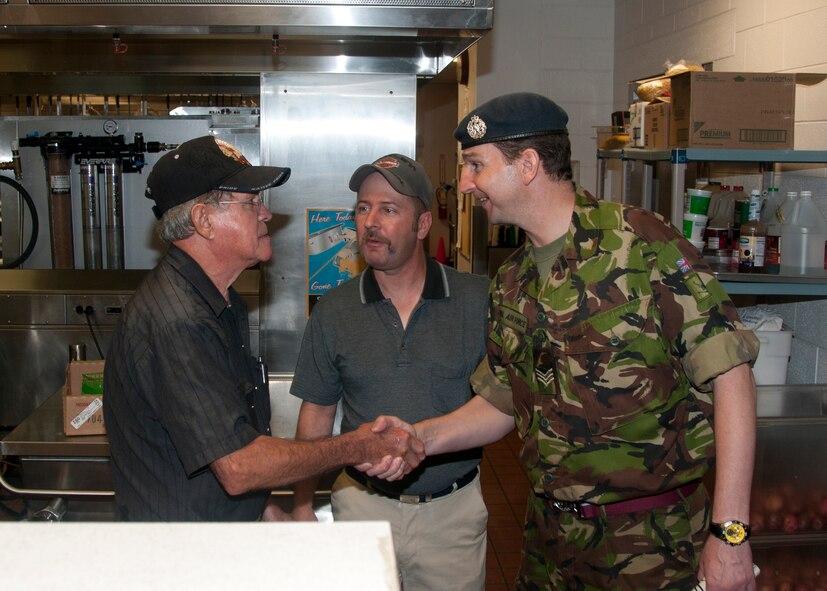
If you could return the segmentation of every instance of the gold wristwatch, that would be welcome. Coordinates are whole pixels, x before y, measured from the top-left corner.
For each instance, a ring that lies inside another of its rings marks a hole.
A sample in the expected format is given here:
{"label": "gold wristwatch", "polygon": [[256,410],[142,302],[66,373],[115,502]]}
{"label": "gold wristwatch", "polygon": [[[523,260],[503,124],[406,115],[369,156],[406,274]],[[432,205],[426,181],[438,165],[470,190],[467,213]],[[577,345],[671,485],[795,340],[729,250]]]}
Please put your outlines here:
{"label": "gold wristwatch", "polygon": [[745,542],[749,539],[751,526],[736,520],[732,520],[721,523],[710,523],[710,532],[715,536],[723,541],[727,544],[732,546],[736,546]]}

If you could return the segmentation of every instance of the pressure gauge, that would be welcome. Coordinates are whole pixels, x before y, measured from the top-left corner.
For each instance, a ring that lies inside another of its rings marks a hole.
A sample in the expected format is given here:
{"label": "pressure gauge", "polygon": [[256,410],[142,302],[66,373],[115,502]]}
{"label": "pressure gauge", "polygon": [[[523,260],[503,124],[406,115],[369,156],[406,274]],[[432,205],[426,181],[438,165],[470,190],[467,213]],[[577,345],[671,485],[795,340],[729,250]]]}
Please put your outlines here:
{"label": "pressure gauge", "polygon": [[118,124],[113,120],[109,119],[103,122],[103,130],[106,134],[111,136],[115,134],[118,130]]}

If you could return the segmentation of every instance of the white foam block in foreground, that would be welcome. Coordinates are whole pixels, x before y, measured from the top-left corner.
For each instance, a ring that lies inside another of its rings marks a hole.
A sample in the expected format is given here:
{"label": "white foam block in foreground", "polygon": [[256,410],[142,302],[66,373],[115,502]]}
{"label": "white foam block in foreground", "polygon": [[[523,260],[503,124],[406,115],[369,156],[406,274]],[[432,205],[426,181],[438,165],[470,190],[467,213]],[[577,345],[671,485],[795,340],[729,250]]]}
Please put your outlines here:
{"label": "white foam block in foreground", "polygon": [[0,538],[3,542],[0,563],[4,589],[81,591],[104,590],[212,590],[241,589],[248,591],[335,589],[339,591],[399,590],[390,528],[386,522],[185,524],[179,523],[55,523],[20,522],[0,524]]}

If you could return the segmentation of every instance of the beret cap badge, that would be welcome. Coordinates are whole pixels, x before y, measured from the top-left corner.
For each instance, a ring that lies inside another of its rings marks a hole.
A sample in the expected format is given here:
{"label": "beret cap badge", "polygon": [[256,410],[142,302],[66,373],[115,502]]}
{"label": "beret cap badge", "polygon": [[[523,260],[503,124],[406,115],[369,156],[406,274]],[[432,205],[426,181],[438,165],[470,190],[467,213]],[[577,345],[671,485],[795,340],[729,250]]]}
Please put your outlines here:
{"label": "beret cap badge", "polygon": [[485,122],[478,116],[474,114],[468,122],[467,127],[467,131],[470,137],[474,139],[479,139],[485,136],[487,129]]}

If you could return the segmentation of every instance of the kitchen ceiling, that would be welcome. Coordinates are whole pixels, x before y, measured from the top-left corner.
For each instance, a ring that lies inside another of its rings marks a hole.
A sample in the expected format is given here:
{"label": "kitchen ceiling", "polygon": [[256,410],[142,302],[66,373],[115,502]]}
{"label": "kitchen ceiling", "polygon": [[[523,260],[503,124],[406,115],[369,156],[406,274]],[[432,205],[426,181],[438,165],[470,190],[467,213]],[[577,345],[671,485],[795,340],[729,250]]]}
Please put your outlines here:
{"label": "kitchen ceiling", "polygon": [[52,92],[44,86],[72,87],[71,92],[105,92],[104,86],[172,87],[214,87],[217,77],[224,81],[217,85],[233,89],[243,87],[260,72],[277,71],[340,73],[408,73],[424,79],[435,76],[493,27],[493,0],[295,0],[269,1],[177,0],[0,0],[0,78],[19,91]]}

